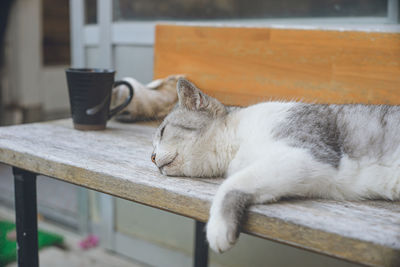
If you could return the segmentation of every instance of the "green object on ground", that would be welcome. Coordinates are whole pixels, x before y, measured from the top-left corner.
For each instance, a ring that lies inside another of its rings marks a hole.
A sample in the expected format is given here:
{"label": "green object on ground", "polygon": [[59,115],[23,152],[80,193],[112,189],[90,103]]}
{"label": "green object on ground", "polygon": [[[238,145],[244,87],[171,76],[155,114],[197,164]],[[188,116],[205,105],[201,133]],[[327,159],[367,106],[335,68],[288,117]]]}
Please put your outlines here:
{"label": "green object on ground", "polygon": [[[16,240],[9,240],[7,236],[9,233],[14,231],[16,227],[14,223],[9,222],[5,221],[0,221],[0,267],[2,267],[11,262],[16,260]],[[49,246],[56,244],[61,244],[63,241],[63,237],[59,235],[50,233],[44,231],[38,230],[38,245],[39,249],[44,247]]]}

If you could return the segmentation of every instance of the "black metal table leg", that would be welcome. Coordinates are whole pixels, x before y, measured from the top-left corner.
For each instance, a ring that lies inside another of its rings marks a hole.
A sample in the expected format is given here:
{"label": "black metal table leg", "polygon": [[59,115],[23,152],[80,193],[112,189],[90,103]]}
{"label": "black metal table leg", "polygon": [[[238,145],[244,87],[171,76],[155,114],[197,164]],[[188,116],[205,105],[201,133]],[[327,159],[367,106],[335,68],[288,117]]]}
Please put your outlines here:
{"label": "black metal table leg", "polygon": [[196,221],[195,230],[195,248],[194,263],[194,267],[207,267],[208,265],[208,244],[206,240],[205,227],[205,223],[198,221]]}
{"label": "black metal table leg", "polygon": [[14,167],[13,167],[15,194],[16,229],[17,235],[17,258],[19,267],[38,267],[39,263],[38,256],[38,244],[37,221],[36,189],[36,174]]}

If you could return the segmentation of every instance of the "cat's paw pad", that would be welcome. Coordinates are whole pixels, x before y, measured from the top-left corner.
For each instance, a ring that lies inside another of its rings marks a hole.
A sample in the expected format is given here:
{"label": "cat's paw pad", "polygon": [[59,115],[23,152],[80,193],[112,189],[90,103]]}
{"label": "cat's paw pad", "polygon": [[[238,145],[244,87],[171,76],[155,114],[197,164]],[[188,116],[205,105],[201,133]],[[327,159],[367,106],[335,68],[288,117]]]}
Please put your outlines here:
{"label": "cat's paw pad", "polygon": [[237,227],[233,223],[225,222],[225,220],[221,218],[219,219],[211,217],[207,225],[207,238],[209,245],[215,252],[222,253],[230,249],[235,243],[237,239]]}

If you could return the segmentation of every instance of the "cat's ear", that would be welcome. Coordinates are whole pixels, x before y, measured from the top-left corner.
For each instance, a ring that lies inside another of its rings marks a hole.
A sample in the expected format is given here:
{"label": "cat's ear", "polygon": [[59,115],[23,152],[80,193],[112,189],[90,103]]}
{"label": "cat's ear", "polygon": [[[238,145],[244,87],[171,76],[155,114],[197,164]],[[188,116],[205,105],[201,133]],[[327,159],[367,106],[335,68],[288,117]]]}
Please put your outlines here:
{"label": "cat's ear", "polygon": [[204,95],[196,86],[187,80],[185,79],[179,79],[177,83],[177,90],[179,102],[180,106],[185,108],[189,110],[198,110],[204,107],[204,100],[205,96]]}
{"label": "cat's ear", "polygon": [[177,86],[177,90],[179,101],[180,106],[189,110],[198,111],[207,111],[213,115],[222,115],[226,114],[225,106],[215,99],[207,95],[202,92],[192,83],[185,79],[182,78],[178,80]]}

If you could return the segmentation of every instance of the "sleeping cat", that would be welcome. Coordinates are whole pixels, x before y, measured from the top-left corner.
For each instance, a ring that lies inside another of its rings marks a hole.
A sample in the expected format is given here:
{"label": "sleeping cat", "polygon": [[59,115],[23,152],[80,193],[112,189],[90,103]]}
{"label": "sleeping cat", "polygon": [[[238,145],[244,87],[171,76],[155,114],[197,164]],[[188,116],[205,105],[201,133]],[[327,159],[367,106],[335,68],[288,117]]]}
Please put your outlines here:
{"label": "sleeping cat", "polygon": [[226,178],[217,191],[210,210],[210,217],[206,228],[209,245],[214,251],[223,252],[231,248],[237,239],[239,232],[239,224],[246,208],[252,204],[273,202],[283,197],[311,197],[352,200],[381,198],[391,200],[400,199],[400,106],[348,105],[330,105],[308,104],[296,102],[267,102],[243,108],[226,107],[215,99],[206,95],[185,79],[180,79],[177,85],[179,103],[160,125],[154,137],[152,161],[156,164],[162,174],[172,176],[207,177],[225,176]]}

